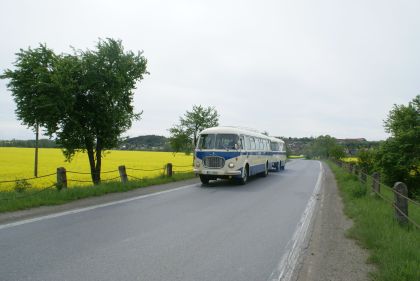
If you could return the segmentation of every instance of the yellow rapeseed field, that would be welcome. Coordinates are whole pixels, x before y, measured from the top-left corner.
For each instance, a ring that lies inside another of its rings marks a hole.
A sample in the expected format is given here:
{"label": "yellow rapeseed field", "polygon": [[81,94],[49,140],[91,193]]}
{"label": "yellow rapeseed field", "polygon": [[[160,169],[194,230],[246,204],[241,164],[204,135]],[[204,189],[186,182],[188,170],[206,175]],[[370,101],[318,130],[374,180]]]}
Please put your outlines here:
{"label": "yellow rapeseed field", "polygon": [[343,161],[349,163],[357,163],[359,161],[358,157],[345,157],[340,159]]}
{"label": "yellow rapeseed field", "polygon": [[[170,152],[123,151],[112,150],[106,153],[102,163],[102,171],[101,178],[104,180],[115,178],[119,176],[118,170],[118,166],[126,165],[128,177],[133,176],[137,178],[153,177],[163,174],[165,163],[172,163],[174,166],[173,170],[176,172],[192,171],[192,155],[186,155],[182,153],[174,154]],[[64,157],[60,149],[44,148],[46,149],[39,149],[39,161],[38,176],[53,174],[53,175],[46,177],[26,181],[33,187],[40,188],[50,186],[54,184],[56,180],[56,169],[59,167],[65,167],[67,171],[68,186],[91,185],[91,182],[76,182],[79,181],[90,181],[90,174],[76,174],[79,173],[89,173],[90,169],[86,153],[77,153],[71,162],[66,162]],[[25,178],[32,178],[34,171],[34,148],[16,148],[0,147],[0,190],[10,190],[15,184],[14,182],[8,183],[1,183],[3,181],[15,180]],[[153,170],[159,169],[155,171],[140,171],[143,170]],[[114,172],[106,173],[113,170]]]}

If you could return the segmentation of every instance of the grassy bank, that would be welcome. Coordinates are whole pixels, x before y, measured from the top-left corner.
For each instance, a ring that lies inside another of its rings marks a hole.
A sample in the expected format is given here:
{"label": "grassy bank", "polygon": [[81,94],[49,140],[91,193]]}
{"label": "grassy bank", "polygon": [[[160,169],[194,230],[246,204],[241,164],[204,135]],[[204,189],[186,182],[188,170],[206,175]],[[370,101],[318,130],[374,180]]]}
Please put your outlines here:
{"label": "grassy bank", "polygon": [[37,189],[27,190],[23,192],[8,191],[0,192],[0,212],[15,211],[34,207],[50,205],[56,205],[65,203],[83,198],[98,196],[109,193],[123,192],[139,188],[193,178],[195,174],[191,173],[180,173],[178,174],[174,174],[171,178],[162,176],[153,178],[148,178],[141,180],[131,181],[126,184],[122,184],[121,182],[112,182],[104,183],[94,187],[78,186],[59,191],[54,187],[43,189]]}
{"label": "grassy bank", "polygon": [[[392,206],[382,199],[370,194],[370,188],[366,188],[366,185],[360,183],[354,175],[351,175],[333,163],[327,162],[334,173],[345,205],[345,214],[354,220],[354,225],[348,232],[349,237],[358,240],[363,247],[369,249],[370,253],[369,261],[376,265],[378,270],[372,274],[372,280],[389,281],[405,281],[420,280],[420,230],[411,225],[409,226],[401,226],[394,220]],[[412,205],[409,208],[409,216],[419,222],[420,216],[420,208]],[[381,193],[387,198],[393,199],[392,191],[387,191],[384,187]]]}

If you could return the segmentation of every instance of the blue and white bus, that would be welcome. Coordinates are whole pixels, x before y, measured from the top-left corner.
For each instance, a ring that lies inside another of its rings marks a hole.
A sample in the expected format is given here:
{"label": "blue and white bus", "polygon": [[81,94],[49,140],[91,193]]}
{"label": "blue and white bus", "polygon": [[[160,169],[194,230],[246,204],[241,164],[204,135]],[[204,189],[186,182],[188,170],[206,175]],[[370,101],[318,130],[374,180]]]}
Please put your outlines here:
{"label": "blue and white bus", "polygon": [[270,159],[271,164],[271,168],[275,170],[276,171],[284,170],[285,168],[286,160],[287,156],[286,155],[286,151],[285,142],[282,140],[277,138],[271,137],[270,140],[271,160]]}
{"label": "blue and white bus", "polygon": [[273,159],[270,144],[270,137],[251,130],[233,127],[214,127],[203,130],[200,134],[195,152],[194,167],[194,172],[199,175],[202,183],[207,184],[210,180],[223,179],[235,179],[242,184],[246,184],[248,177],[258,174],[263,176],[267,176],[269,170],[272,166]]}

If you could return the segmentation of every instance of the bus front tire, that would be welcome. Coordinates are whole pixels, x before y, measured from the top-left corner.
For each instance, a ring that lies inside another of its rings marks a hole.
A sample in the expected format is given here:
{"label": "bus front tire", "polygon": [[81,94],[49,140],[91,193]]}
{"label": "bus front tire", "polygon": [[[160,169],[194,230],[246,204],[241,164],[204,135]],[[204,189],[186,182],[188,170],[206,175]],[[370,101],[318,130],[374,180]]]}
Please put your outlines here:
{"label": "bus front tire", "polygon": [[241,177],[238,182],[240,183],[238,184],[245,185],[247,183],[248,177],[248,166],[245,166],[243,170],[243,172],[241,176]]}
{"label": "bus front tire", "polygon": [[203,185],[204,184],[208,184],[210,179],[209,177],[204,175],[200,175],[200,179]]}

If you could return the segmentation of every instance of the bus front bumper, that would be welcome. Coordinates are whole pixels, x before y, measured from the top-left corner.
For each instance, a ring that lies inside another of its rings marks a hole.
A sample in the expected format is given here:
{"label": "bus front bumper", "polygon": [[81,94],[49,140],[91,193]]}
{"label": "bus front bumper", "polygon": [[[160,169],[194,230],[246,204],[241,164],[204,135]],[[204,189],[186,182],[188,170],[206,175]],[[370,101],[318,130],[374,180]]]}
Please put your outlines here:
{"label": "bus front bumper", "polygon": [[224,176],[237,176],[242,174],[242,171],[240,170],[231,170],[225,171],[227,170],[213,169],[194,169],[194,173],[199,174],[205,175]]}

